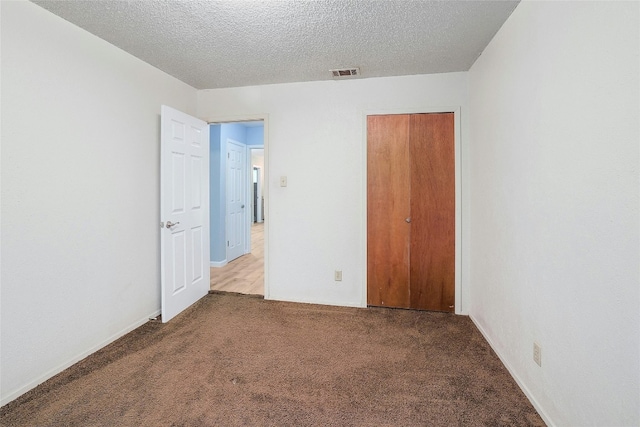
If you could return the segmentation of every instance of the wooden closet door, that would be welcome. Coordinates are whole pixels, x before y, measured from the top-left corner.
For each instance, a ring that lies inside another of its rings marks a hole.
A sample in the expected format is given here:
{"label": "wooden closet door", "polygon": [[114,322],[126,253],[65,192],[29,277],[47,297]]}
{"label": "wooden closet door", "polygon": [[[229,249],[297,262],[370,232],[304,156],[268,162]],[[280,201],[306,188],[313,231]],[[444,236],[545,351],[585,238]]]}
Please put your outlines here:
{"label": "wooden closet door", "polygon": [[454,148],[454,113],[440,113],[438,114],[411,114],[410,127],[411,216],[410,263],[410,308],[454,312],[455,294],[455,171]]}
{"label": "wooden closet door", "polygon": [[372,306],[409,307],[410,298],[409,289],[409,236],[410,224],[404,221],[409,217],[410,207],[409,140],[410,117],[406,115],[367,116],[367,177],[368,183],[367,208],[367,303]]}

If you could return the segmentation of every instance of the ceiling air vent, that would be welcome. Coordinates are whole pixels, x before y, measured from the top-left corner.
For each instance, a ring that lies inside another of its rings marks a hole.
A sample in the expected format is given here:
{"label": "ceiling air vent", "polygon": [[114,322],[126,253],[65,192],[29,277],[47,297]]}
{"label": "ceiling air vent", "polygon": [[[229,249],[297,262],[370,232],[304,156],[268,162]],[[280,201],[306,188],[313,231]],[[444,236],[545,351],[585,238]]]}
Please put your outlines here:
{"label": "ceiling air vent", "polygon": [[352,68],[336,69],[330,70],[334,79],[341,79],[359,77],[360,75],[360,71],[358,67],[350,67]]}

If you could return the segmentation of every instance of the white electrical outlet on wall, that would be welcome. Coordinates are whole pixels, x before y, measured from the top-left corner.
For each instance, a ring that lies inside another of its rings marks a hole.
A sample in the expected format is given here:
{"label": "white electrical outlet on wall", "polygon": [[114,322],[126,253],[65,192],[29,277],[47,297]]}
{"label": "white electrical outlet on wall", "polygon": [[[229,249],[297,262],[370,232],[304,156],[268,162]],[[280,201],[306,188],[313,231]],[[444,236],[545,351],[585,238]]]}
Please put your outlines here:
{"label": "white electrical outlet on wall", "polygon": [[534,342],[533,347],[533,359],[535,363],[541,367],[541,347],[538,343]]}

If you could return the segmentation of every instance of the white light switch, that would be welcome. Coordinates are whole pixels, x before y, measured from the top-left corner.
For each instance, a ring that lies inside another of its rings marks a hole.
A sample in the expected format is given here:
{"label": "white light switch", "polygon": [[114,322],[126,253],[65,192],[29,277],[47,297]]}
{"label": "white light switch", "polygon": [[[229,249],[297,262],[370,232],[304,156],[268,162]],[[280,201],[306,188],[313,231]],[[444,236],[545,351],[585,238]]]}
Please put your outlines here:
{"label": "white light switch", "polygon": [[287,177],[285,176],[281,176],[280,179],[280,186],[282,187],[286,187],[287,185]]}

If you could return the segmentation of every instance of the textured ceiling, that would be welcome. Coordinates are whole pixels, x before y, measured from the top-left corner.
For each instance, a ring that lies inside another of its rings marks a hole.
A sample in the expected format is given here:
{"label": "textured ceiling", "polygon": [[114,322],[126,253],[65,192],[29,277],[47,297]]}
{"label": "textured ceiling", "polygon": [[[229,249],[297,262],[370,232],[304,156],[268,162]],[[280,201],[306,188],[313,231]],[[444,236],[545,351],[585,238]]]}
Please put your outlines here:
{"label": "textured ceiling", "polygon": [[318,0],[228,1],[196,0],[149,0],[127,1],[101,0],[31,0],[41,6],[196,88],[201,89],[332,79],[328,69],[359,66],[363,78],[462,71],[467,71],[517,5],[517,1]]}

